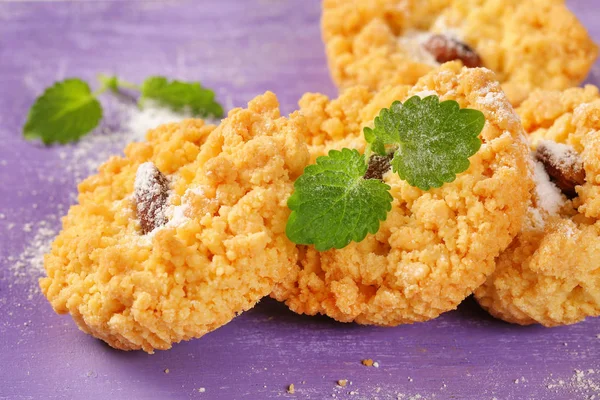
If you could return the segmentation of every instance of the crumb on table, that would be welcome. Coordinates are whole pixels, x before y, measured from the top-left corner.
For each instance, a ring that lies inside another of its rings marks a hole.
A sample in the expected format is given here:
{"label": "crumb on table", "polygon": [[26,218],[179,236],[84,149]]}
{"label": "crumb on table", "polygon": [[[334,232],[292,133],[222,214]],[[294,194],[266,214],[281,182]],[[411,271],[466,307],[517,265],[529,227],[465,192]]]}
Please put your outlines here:
{"label": "crumb on table", "polygon": [[371,367],[373,366],[374,362],[372,359],[363,359],[361,362],[364,366]]}

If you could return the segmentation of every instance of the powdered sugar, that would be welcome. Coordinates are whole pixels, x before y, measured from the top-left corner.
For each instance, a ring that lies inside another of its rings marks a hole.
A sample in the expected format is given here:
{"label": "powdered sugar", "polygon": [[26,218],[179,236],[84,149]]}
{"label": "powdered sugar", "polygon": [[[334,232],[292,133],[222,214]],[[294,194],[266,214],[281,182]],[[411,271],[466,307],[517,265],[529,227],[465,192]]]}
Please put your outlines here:
{"label": "powdered sugar", "polygon": [[[43,265],[44,259],[44,255],[50,251],[52,241],[59,231],[58,226],[58,216],[51,215],[48,219],[37,222],[24,225],[24,231],[33,233],[25,248],[17,255],[8,256],[5,261],[12,275],[11,280],[13,284],[26,284],[36,282],[37,278],[41,277],[44,271]],[[34,293],[39,290],[37,284],[33,284],[30,289],[30,293]]]}
{"label": "powdered sugar", "polygon": [[199,187],[195,187],[193,188],[188,188],[183,196],[179,205],[173,205],[169,199],[169,205],[165,208],[164,213],[167,220],[168,220],[166,224],[157,227],[147,234],[139,237],[138,243],[141,245],[151,245],[152,238],[160,231],[166,228],[173,228],[182,226],[191,219],[188,217],[189,203],[189,198],[193,195],[203,195],[204,191]]}
{"label": "powdered sugar", "polygon": [[487,85],[477,90],[476,93],[478,97],[476,103],[489,112],[493,113],[499,121],[503,122],[505,121],[513,124],[517,123],[519,119],[502,90],[498,82],[489,82]]}
{"label": "powdered sugar", "polygon": [[[63,168],[77,179],[82,179],[91,173],[111,156],[121,153],[127,144],[144,140],[147,131],[162,124],[173,122],[177,122],[190,117],[187,113],[175,113],[167,109],[158,107],[149,102],[141,111],[135,104],[120,104],[107,106],[108,120],[112,118],[117,120],[117,123],[106,122],[103,126],[74,145],[65,148],[59,155],[60,159],[64,161]],[[115,128],[116,123],[119,127]]]}
{"label": "powdered sugar", "polygon": [[548,140],[542,140],[538,143],[538,147],[542,147],[549,151],[550,151],[551,161],[555,166],[563,168],[573,168],[579,171],[582,167],[581,162],[577,152],[572,146]]}
{"label": "powdered sugar", "polygon": [[[556,393],[586,395],[588,399],[597,399],[596,395],[600,394],[600,371],[598,374],[595,369],[579,370],[575,369],[573,375],[568,379],[549,379],[545,381],[546,388]],[[572,396],[565,396],[565,398],[575,398]]]}
{"label": "powdered sugar", "polygon": [[432,34],[426,31],[412,30],[407,30],[398,39],[400,47],[415,61],[434,66],[438,66],[439,64],[433,55],[425,49],[423,45],[431,38]]}
{"label": "powdered sugar", "polygon": [[487,106],[491,108],[497,108],[503,106],[505,100],[505,96],[500,92],[487,92],[484,97],[479,99],[478,103],[482,105]]}
{"label": "powdered sugar", "polygon": [[166,223],[165,209],[166,209],[169,196],[169,181],[156,167],[152,162],[147,162],[140,165],[137,170],[134,185],[134,199],[136,202],[137,214],[143,233],[145,234]]}
{"label": "powdered sugar", "polygon": [[537,206],[551,215],[555,215],[565,205],[565,199],[558,187],[552,183],[542,163],[535,161],[534,178],[536,185],[536,193],[537,197],[536,200]]}

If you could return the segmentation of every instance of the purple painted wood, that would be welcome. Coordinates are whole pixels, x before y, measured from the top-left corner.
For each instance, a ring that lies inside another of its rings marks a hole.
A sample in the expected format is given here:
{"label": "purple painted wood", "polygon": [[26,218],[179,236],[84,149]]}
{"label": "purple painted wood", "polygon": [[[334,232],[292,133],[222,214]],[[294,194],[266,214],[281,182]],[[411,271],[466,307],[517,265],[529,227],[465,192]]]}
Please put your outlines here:
{"label": "purple painted wood", "polygon": [[[386,329],[336,323],[326,318],[297,316],[272,300],[264,300],[258,307],[202,339],[176,345],[172,350],[151,355],[115,351],[77,330],[70,318],[55,315],[43,297],[36,291],[35,273],[14,274],[22,259],[30,259],[38,238],[45,236],[37,221],[44,221],[51,230],[59,225],[58,218],[72,202],[78,166],[69,165],[63,148],[46,148],[22,141],[19,129],[34,98],[49,84],[68,75],[92,79],[99,72],[114,72],[135,82],[153,73],[188,79],[200,79],[208,86],[218,88],[219,97],[229,104],[240,105],[267,88],[278,93],[285,113],[294,110],[296,100],[306,91],[336,92],[328,76],[318,29],[319,5],[317,1],[266,0],[166,1],[157,2],[11,2],[0,4],[0,235],[0,399],[68,398],[159,399],[198,398],[215,399],[302,398],[361,398],[572,399],[593,397],[600,388],[600,320],[595,319],[569,327],[551,329],[512,326],[491,319],[470,300],[454,311],[428,323]],[[600,42],[600,7],[596,0],[570,0],[570,5]],[[369,357],[379,362],[380,368],[365,368],[359,361]],[[343,389],[335,385],[342,378],[353,382]],[[286,394],[286,386],[294,382],[296,394]],[[590,81],[600,83],[600,73],[597,69]]]}

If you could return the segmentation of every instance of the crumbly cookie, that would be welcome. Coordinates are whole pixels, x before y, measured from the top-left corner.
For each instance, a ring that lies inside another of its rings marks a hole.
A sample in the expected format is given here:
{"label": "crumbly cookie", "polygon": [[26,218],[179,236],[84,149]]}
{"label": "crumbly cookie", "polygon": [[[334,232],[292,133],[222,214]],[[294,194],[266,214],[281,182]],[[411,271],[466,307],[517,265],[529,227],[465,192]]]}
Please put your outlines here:
{"label": "crumbly cookie", "polygon": [[600,315],[600,98],[597,87],[588,86],[559,92],[534,92],[517,111],[521,115],[525,130],[530,136],[537,160],[536,176],[537,190],[530,207],[522,231],[506,251],[499,256],[495,272],[475,293],[478,302],[494,316],[505,321],[525,325],[538,323],[548,327],[576,323],[587,317]]}
{"label": "crumbly cookie", "polygon": [[599,51],[585,29],[565,5],[563,0],[323,0],[322,32],[331,73],[337,85],[344,88],[359,84],[378,89],[390,84],[414,84],[417,80],[442,62],[461,58],[466,66],[483,66],[495,71],[509,99],[515,104],[520,103],[532,89],[562,90],[580,83],[587,75]]}
{"label": "crumbly cookie", "polygon": [[63,221],[63,228],[45,259],[47,277],[40,279],[40,287],[57,313],[70,313],[80,329],[103,340],[113,347],[125,350],[142,349],[147,352],[170,348],[172,343],[199,337],[230,321],[235,315],[252,307],[282,279],[296,262],[298,250],[285,236],[285,227],[289,213],[286,202],[293,189],[293,181],[301,173],[308,159],[303,118],[295,114],[288,119],[280,117],[277,99],[271,92],[250,101],[248,109],[236,109],[216,128],[196,119],[162,126],[148,132],[147,142],[130,144],[125,151],[125,157],[113,157],[101,167],[99,173],[84,180],[79,186],[79,204],[72,207]]}
{"label": "crumbly cookie", "polygon": [[306,118],[309,129],[309,147],[313,159],[333,148],[349,147],[365,149],[362,127],[370,124],[381,109],[389,107],[394,100],[405,100],[413,95],[437,94],[441,100],[456,100],[461,106],[482,110],[487,120],[481,135],[483,146],[470,160],[472,165],[453,182],[426,192],[411,186],[391,171],[384,175],[384,181],[390,186],[393,197],[392,209],[376,234],[342,249],[319,253],[311,246],[300,246],[300,260],[286,280],[277,286],[271,296],[285,302],[294,312],[312,315],[321,313],[343,322],[353,321],[364,324],[391,325],[428,320],[454,308],[492,273],[497,255],[506,248],[520,229],[532,187],[527,145],[518,119],[491,71],[484,69],[461,69],[460,63],[448,63],[439,70],[425,76],[413,87],[405,86],[388,87],[376,94],[362,87],[348,89],[338,99],[332,100],[321,94],[307,94],[300,101],[300,113]]}

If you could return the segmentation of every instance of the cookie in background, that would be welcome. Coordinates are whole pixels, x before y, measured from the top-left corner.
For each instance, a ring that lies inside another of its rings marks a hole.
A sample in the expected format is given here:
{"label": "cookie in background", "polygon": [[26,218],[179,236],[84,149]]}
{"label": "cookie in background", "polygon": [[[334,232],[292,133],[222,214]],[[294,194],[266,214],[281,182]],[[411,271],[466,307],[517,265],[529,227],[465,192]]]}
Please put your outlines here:
{"label": "cookie in background", "polygon": [[421,77],[444,62],[458,60],[468,67],[487,67],[495,72],[511,102],[517,106],[533,89],[562,90],[580,84],[587,76],[598,54],[598,49],[582,25],[561,0],[323,0],[322,33],[331,74],[336,84],[343,89],[359,84],[378,89],[390,84],[414,84]]}

